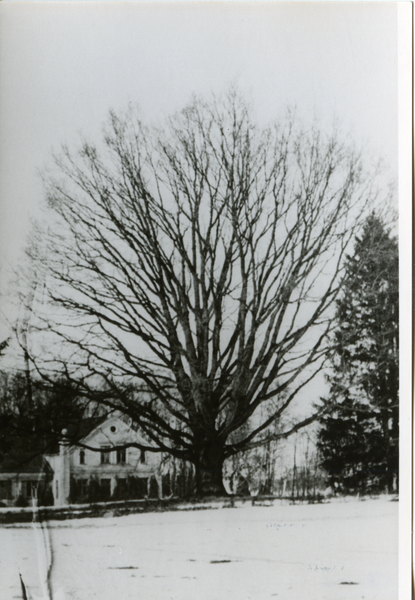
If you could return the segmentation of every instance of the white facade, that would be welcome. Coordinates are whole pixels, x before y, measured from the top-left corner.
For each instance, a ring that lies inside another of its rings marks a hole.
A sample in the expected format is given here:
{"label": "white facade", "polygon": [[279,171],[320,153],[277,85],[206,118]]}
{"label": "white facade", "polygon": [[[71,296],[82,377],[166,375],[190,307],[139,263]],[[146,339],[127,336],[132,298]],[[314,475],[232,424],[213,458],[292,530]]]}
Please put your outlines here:
{"label": "white facade", "polygon": [[143,480],[147,487],[147,494],[150,494],[150,485],[152,480],[157,481],[158,496],[162,498],[161,463],[161,453],[145,451],[135,447],[121,447],[133,443],[149,446],[150,444],[120,418],[115,416],[107,419],[79,442],[80,446],[70,446],[64,437],[61,443],[59,455],[46,457],[54,472],[52,484],[55,505],[64,505],[69,503],[71,494],[70,483],[75,484],[80,495],[90,483],[94,479],[108,499],[113,495],[117,485],[121,488],[125,488],[128,479],[132,477]]}

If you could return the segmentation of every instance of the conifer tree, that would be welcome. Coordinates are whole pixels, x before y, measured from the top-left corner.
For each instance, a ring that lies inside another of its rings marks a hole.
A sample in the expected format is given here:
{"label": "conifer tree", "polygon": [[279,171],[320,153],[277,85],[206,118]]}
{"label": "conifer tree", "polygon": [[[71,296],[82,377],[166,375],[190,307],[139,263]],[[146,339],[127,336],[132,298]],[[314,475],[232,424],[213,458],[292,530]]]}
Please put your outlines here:
{"label": "conifer tree", "polygon": [[330,378],[332,399],[336,400],[335,408],[320,420],[319,446],[323,456],[323,465],[329,473],[330,484],[335,483],[346,491],[364,488],[371,481],[392,492],[398,473],[399,409],[399,354],[398,339],[399,315],[398,244],[377,214],[371,214],[366,221],[362,235],[356,239],[353,256],[347,256],[346,275],[343,294],[337,302],[337,327],[334,338],[335,347]]}

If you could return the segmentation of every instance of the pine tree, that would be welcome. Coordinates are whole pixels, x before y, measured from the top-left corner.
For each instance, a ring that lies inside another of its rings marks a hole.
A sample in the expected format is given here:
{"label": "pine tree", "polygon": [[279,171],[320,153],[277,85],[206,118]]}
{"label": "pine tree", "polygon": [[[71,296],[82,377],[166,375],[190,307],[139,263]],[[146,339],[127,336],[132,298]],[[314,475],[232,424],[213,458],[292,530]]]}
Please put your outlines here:
{"label": "pine tree", "polygon": [[365,488],[372,481],[391,492],[398,475],[399,407],[399,355],[398,338],[399,316],[398,244],[379,217],[372,213],[365,223],[362,236],[356,239],[353,257],[347,257],[346,276],[343,293],[337,304],[337,328],[334,335],[335,347],[332,363],[332,373],[329,377],[331,388],[331,399],[336,401],[334,409],[320,420],[322,427],[319,436],[319,446],[322,453],[323,465],[329,473],[329,481],[347,491]]}

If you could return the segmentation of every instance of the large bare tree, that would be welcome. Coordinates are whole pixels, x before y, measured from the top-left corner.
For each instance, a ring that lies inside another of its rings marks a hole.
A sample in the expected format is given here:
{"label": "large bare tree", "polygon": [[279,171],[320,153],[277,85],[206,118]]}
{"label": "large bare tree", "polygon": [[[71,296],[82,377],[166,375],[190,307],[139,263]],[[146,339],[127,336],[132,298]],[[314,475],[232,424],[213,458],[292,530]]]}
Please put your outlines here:
{"label": "large bare tree", "polygon": [[[65,147],[46,176],[47,202],[54,221],[39,227],[29,253],[38,277],[47,285],[47,306],[36,322],[48,334],[34,362],[44,377],[53,370],[67,375],[87,397],[128,414],[150,439],[149,447],[190,461],[196,466],[198,494],[223,494],[222,463],[227,457],[267,439],[268,427],[281,417],[301,389],[321,370],[329,350],[327,340],[333,316],[332,308],[343,278],[342,262],[348,245],[373,194],[372,181],[363,172],[360,157],[334,134],[324,137],[315,126],[306,131],[296,128],[290,116],[264,129],[254,123],[251,110],[236,92],[207,102],[197,98],[159,128],[146,128],[133,110],[121,116],[112,113],[99,146],[84,142],[74,153]],[[285,436],[311,421],[311,414],[277,435]],[[230,436],[249,420],[251,425],[245,436]],[[270,404],[267,411],[256,410],[264,403]]]}

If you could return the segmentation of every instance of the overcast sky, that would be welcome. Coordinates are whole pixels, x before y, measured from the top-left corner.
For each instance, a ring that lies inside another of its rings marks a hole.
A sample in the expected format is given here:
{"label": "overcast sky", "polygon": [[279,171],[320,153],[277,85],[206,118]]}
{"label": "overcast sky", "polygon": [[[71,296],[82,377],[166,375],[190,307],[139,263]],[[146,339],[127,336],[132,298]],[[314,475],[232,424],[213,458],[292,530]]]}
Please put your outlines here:
{"label": "overcast sky", "polygon": [[42,198],[42,185],[37,172],[48,160],[52,147],[58,149],[61,142],[75,140],[79,134],[96,139],[110,108],[125,109],[130,102],[140,104],[144,120],[155,121],[183,106],[193,93],[202,94],[223,91],[232,81],[252,99],[259,119],[266,120],[277,117],[287,105],[295,105],[301,117],[307,120],[316,115],[322,119],[323,127],[337,118],[346,132],[365,145],[368,155],[383,156],[392,176],[397,173],[397,3],[188,3],[22,3],[0,4],[0,60],[1,76],[0,99],[0,283],[3,289],[10,265],[15,265],[29,227],[29,216],[37,214]]}

